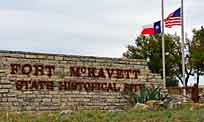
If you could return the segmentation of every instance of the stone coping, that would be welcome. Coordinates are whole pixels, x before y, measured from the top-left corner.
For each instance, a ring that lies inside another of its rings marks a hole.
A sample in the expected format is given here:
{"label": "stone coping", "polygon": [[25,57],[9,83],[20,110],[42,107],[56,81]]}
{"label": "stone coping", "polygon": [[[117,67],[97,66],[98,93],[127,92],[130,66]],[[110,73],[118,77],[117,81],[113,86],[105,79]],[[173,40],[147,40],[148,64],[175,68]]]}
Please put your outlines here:
{"label": "stone coping", "polygon": [[98,60],[102,60],[102,61],[104,60],[117,63],[118,62],[122,63],[125,62],[130,62],[130,64],[135,64],[133,63],[138,64],[135,62],[140,62],[140,64],[144,64],[145,65],[147,64],[145,60],[143,59],[135,59],[119,58],[103,57],[89,56],[73,55],[62,54],[48,53],[33,52],[19,51],[0,50],[0,56],[5,57],[23,58],[32,59],[32,58],[39,59],[45,59],[56,60],[55,56],[59,60],[68,60],[73,58],[81,60],[81,59],[85,60],[87,59],[89,61]]}

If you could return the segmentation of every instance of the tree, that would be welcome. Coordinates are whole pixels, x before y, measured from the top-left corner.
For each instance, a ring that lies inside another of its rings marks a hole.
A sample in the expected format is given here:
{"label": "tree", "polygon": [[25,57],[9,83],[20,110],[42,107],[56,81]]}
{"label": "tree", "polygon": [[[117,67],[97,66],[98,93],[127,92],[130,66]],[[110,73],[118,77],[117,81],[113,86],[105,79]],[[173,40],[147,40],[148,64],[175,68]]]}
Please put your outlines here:
{"label": "tree", "polygon": [[[156,35],[154,36],[138,36],[136,40],[135,41],[135,45],[128,45],[128,50],[122,55],[125,57],[132,59],[144,59],[148,61],[148,65],[150,69],[153,73],[160,73],[162,77],[162,56],[161,41],[161,37],[160,35]],[[177,35],[165,34],[165,55],[166,61],[165,63],[166,67],[166,71],[167,81],[177,81],[174,79],[178,78],[181,82],[183,84],[187,84],[192,70],[188,70],[189,66],[191,69],[191,65],[187,64],[186,65],[186,72],[187,76],[185,79],[185,81],[182,80],[182,73],[181,54],[181,48],[180,39]]]}
{"label": "tree", "polygon": [[179,86],[179,80],[175,79],[170,80],[170,79],[166,81],[166,86],[169,87],[175,87]]}
{"label": "tree", "polygon": [[200,74],[201,76],[204,70],[204,29],[202,25],[201,29],[198,30],[194,29],[193,32],[192,48],[191,53],[192,53],[191,58],[192,58],[192,62],[194,70],[195,75],[196,73],[197,79],[197,85],[199,85]]}

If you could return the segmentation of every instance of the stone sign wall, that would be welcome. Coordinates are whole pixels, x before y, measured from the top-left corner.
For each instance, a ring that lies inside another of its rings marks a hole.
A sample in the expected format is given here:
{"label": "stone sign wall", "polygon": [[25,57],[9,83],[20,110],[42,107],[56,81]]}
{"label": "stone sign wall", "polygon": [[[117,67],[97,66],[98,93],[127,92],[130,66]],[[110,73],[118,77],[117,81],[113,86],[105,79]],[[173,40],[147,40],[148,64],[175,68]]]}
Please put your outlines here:
{"label": "stone sign wall", "polygon": [[21,52],[7,51],[0,51],[0,111],[56,111],[71,110],[75,111],[80,110],[97,109],[114,111],[115,110],[121,110],[128,105],[128,102],[122,94],[123,92],[130,91],[138,93],[144,86],[159,85],[162,87],[162,81],[160,76],[156,74],[152,74],[148,68],[146,62],[143,60],[134,60],[114,58],[106,58],[82,56],[75,56],[65,55]]}

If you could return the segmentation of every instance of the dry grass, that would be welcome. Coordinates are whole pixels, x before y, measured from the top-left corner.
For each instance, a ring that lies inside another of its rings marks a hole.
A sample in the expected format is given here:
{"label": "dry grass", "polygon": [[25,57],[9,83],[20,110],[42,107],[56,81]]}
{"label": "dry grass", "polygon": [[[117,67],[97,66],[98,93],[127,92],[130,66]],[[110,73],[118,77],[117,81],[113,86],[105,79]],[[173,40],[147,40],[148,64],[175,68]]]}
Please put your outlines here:
{"label": "dry grass", "polygon": [[69,115],[60,115],[60,113],[49,112],[39,113],[8,113],[8,117],[6,112],[1,112],[0,115],[0,122],[204,122],[204,109],[196,110],[191,111],[189,106],[176,110],[170,110],[150,111],[140,111],[132,109],[128,111],[120,112],[116,112],[96,111],[98,110],[92,111],[83,111],[79,112]]}

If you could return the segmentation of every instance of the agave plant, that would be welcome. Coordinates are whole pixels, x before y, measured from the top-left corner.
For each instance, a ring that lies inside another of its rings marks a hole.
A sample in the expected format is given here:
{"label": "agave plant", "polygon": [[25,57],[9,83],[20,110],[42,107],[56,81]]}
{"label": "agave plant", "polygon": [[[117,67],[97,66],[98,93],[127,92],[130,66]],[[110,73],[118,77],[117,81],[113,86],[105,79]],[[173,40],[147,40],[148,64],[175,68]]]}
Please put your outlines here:
{"label": "agave plant", "polygon": [[161,90],[160,86],[155,87],[157,88],[153,87],[147,87],[145,86],[141,91],[139,95],[135,95],[135,99],[137,100],[134,100],[138,103],[144,103],[149,100],[164,100],[167,96],[168,95],[164,96],[165,95],[161,94]]}
{"label": "agave plant", "polygon": [[145,103],[146,101],[153,100],[161,100],[163,101],[168,95],[161,94],[161,90],[160,86],[154,87],[155,86],[150,87],[144,86],[143,89],[142,88],[139,94],[134,93],[136,92],[129,91],[123,94],[126,96],[129,96],[127,97],[126,97],[131,104],[134,105],[137,103]]}

